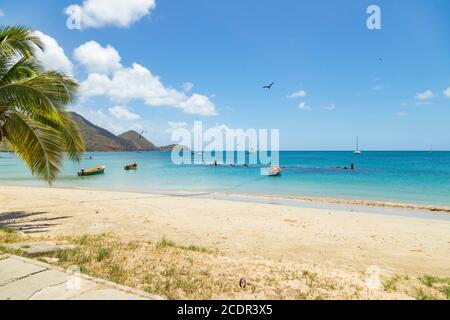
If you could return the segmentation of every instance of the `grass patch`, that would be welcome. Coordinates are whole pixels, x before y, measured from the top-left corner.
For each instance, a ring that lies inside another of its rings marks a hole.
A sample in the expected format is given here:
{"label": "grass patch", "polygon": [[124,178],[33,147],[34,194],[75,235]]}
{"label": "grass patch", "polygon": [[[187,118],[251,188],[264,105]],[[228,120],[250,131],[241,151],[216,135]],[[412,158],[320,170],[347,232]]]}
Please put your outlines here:
{"label": "grass patch", "polygon": [[[124,241],[112,235],[104,234],[73,237],[52,238],[56,242],[66,242],[76,244],[76,249],[61,251],[41,256],[45,260],[64,269],[76,266],[82,273],[146,291],[171,299],[235,299],[239,300],[262,299],[366,299],[367,292],[365,282],[355,275],[330,273],[319,267],[272,261],[254,258],[238,259],[223,256],[212,250],[195,245],[182,246],[164,237],[157,242],[137,241]],[[450,292],[448,278],[443,278],[428,276],[408,278],[400,275],[387,279],[384,283],[386,291],[382,293],[385,298],[391,297],[390,291],[403,293],[408,297],[426,300],[431,299],[448,299]],[[26,242],[30,237],[17,233],[0,231],[0,249],[5,240],[21,242]],[[241,288],[240,283],[241,278],[246,279],[246,286]]]}
{"label": "grass patch", "polygon": [[409,280],[409,276],[407,275],[399,275],[397,274],[387,279],[382,282],[384,290],[388,292],[394,292],[398,290],[398,287],[401,282],[404,282]]}
{"label": "grass patch", "polygon": [[436,277],[429,275],[425,275],[420,278],[419,277],[420,282],[429,287],[432,287],[439,279]]}
{"label": "grass patch", "polygon": [[6,227],[0,227],[0,244],[3,243],[12,243],[19,242],[25,238],[25,237],[20,234],[14,229]]}
{"label": "grass patch", "polygon": [[450,286],[448,286],[450,285],[446,286],[446,288],[442,290],[442,291],[445,296],[447,300],[450,300]]}
{"label": "grass patch", "polygon": [[96,260],[98,262],[100,262],[110,257],[113,249],[105,247],[101,247],[97,249]]}
{"label": "grass patch", "polygon": [[169,240],[164,237],[156,243],[156,248],[157,250],[161,250],[167,248],[172,248],[202,253],[209,254],[218,254],[218,250],[214,251],[200,246],[194,245],[185,246],[181,245],[177,245],[174,241]]}
{"label": "grass patch", "polygon": [[118,283],[124,283],[124,282],[126,279],[126,273],[122,266],[118,263],[113,263],[108,269],[108,279],[113,282]]}
{"label": "grass patch", "polygon": [[63,239],[78,245],[77,249],[56,253],[52,256],[58,258],[58,265],[64,269],[75,265],[84,273],[120,284],[127,285],[172,299],[180,299],[189,298],[204,299],[211,298],[215,292],[229,292],[229,282],[224,282],[212,280],[208,268],[198,260],[211,256],[204,254],[211,251],[198,246],[180,246],[164,237],[155,244],[134,241],[124,242],[110,235],[101,235],[97,236],[84,236],[72,238],[68,237]]}
{"label": "grass patch", "polygon": [[438,300],[438,298],[433,294],[426,291],[421,288],[418,288],[416,292],[416,299],[419,300]]}
{"label": "grass patch", "polygon": [[167,248],[175,248],[177,247],[176,243],[163,237],[163,238],[156,243],[156,249],[159,250]]}
{"label": "grass patch", "polygon": [[418,279],[424,285],[431,289],[435,289],[443,295],[445,299],[450,300],[450,278],[444,277],[440,277],[429,275],[424,275]]}
{"label": "grass patch", "polygon": [[11,233],[9,234],[17,233],[17,231],[15,229],[7,227],[0,227],[0,231],[6,233]]}
{"label": "grass patch", "polygon": [[418,279],[423,284],[429,287],[432,287],[436,285],[444,285],[442,284],[450,285],[450,278],[440,277],[429,275],[424,275]]}

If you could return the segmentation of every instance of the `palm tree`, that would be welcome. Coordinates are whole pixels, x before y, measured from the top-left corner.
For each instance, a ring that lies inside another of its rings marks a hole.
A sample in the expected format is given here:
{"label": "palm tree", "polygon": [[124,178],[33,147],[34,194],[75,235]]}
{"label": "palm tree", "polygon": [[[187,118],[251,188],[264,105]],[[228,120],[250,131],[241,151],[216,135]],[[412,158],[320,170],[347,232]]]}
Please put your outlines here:
{"label": "palm tree", "polygon": [[11,146],[12,150],[21,158],[30,169],[32,173],[45,179],[50,183],[55,179],[60,169],[66,152],[69,159],[79,161],[84,150],[84,144],[79,130],[66,108],[66,106],[73,102],[78,88],[77,82],[69,77],[57,71],[46,71],[40,62],[36,60],[34,53],[38,50],[45,50],[43,43],[29,28],[23,27],[12,26],[8,27],[0,27],[0,142]]}

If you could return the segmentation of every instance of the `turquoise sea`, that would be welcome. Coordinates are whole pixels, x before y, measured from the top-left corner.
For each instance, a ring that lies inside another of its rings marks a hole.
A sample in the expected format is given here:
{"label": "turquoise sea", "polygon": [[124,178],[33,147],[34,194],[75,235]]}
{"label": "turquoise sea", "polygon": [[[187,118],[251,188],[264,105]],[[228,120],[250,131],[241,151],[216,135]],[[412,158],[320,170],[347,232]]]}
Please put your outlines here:
{"label": "turquoise sea", "polygon": [[[165,192],[170,191],[201,192],[216,191],[220,192],[301,196],[320,196],[338,198],[391,201],[433,205],[450,206],[450,152],[366,152],[358,156],[350,152],[328,152],[286,151],[280,153],[280,163],[284,168],[283,175],[279,177],[260,176],[260,166],[217,167],[205,165],[173,165],[170,153],[86,153],[85,158],[92,156],[92,160],[83,160],[80,164],[66,161],[62,172],[54,185],[64,187],[79,187],[120,190]],[[33,177],[19,159],[9,153],[0,153],[0,185],[46,186],[46,182]],[[78,178],[76,173],[81,168],[89,168],[105,164],[107,168],[104,175]],[[140,165],[137,171],[123,171],[124,164],[136,162]],[[336,167],[351,166],[351,162],[355,164],[356,170],[343,170]]]}

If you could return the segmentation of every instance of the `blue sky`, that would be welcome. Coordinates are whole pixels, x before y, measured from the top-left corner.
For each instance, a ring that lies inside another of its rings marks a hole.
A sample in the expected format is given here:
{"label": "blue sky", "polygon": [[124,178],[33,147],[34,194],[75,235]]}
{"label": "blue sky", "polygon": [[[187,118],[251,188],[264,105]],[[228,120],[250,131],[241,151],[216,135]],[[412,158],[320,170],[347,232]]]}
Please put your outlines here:
{"label": "blue sky", "polygon": [[[111,0],[5,1],[1,0],[0,24],[25,24],[41,32],[53,50],[44,57],[49,65],[72,73],[82,84],[83,91],[80,101],[71,108],[95,123],[118,133],[132,128],[145,131],[145,135],[156,144],[170,144],[170,128],[191,125],[197,120],[202,120],[206,126],[225,125],[231,128],[280,128],[281,148],[287,150],[346,150],[354,148],[355,136],[359,136],[363,150],[425,150],[432,144],[435,150],[450,150],[450,2],[446,0],[409,0],[371,1],[329,0],[311,1],[289,0],[232,0],[222,1],[200,0],[134,0],[124,1]],[[371,3],[381,7],[382,30],[369,30],[366,26],[367,8]],[[81,30],[71,30],[66,27],[67,14],[63,11],[71,5],[82,11]],[[277,82],[271,91],[260,88],[273,81]],[[287,97],[295,92],[300,93],[294,98]]]}

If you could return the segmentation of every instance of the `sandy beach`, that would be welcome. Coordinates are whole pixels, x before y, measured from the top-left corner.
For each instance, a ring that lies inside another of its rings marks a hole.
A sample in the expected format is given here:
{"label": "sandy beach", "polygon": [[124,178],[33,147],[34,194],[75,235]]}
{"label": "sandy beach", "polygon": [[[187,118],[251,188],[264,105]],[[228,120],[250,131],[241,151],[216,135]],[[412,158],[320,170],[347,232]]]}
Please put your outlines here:
{"label": "sandy beach", "polygon": [[430,219],[324,209],[305,208],[277,205],[134,193],[71,189],[19,187],[0,187],[1,223],[5,226],[12,226],[31,236],[55,236],[110,233],[125,240],[136,240],[155,241],[165,236],[182,245],[197,245],[222,252],[231,258],[262,258],[277,262],[302,263],[363,272],[369,267],[374,265],[388,272],[426,273],[450,277],[450,221],[432,218],[438,213],[430,213]]}

